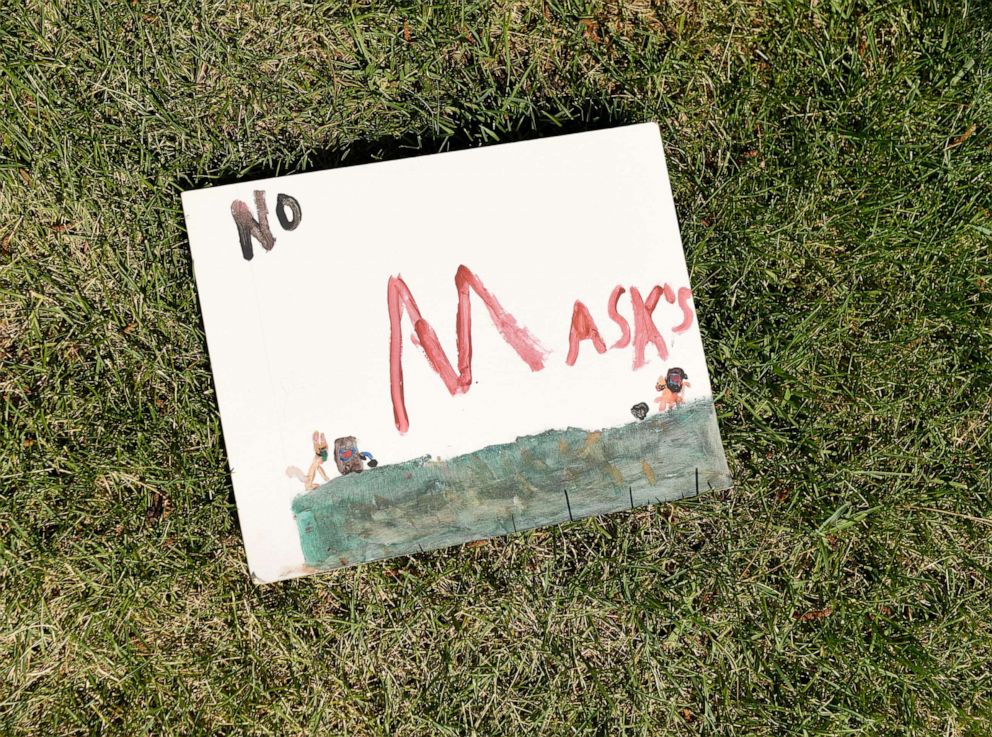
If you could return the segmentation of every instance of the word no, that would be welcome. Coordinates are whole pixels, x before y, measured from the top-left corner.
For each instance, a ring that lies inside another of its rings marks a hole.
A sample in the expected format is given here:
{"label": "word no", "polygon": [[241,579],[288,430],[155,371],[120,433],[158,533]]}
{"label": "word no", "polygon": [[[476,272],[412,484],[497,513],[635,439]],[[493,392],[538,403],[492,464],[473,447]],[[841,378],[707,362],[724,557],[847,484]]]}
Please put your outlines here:
{"label": "word no", "polygon": [[[269,224],[264,190],[254,190],[254,198],[257,216],[252,216],[247,204],[241,200],[234,200],[231,205],[231,212],[237,226],[242,253],[245,260],[252,260],[253,254],[252,238],[256,239],[266,251],[272,250],[276,241]],[[280,225],[285,232],[295,230],[300,224],[302,213],[299,202],[292,196],[281,193],[277,195],[275,213]],[[292,220],[287,217],[287,207],[292,214]]]}

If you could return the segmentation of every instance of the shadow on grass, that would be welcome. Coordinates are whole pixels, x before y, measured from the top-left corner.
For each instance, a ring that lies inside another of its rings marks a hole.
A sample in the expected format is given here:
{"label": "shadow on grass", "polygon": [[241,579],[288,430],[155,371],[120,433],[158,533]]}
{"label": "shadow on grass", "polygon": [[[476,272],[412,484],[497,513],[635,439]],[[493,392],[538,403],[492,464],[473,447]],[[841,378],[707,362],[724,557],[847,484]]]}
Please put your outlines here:
{"label": "shadow on grass", "polygon": [[227,174],[205,176],[193,173],[179,177],[178,184],[182,190],[201,188],[378,162],[398,160],[423,155],[551,137],[610,128],[644,121],[601,102],[575,106],[570,116],[546,116],[540,119],[528,116],[493,130],[473,121],[457,126],[453,135],[438,135],[421,130],[371,139],[357,139],[342,145],[308,153],[306,162],[280,162],[262,164]]}

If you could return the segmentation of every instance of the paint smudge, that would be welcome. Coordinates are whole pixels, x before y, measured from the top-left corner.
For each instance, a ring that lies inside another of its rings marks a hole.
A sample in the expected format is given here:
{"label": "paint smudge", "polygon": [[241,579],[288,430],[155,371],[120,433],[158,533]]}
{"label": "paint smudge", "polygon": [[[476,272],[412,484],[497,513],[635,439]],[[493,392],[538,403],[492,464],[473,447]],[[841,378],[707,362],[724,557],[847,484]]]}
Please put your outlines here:
{"label": "paint smudge", "polygon": [[646,459],[642,463],[642,471],[645,477],[653,487],[656,483],[656,477],[654,472],[651,466]]}

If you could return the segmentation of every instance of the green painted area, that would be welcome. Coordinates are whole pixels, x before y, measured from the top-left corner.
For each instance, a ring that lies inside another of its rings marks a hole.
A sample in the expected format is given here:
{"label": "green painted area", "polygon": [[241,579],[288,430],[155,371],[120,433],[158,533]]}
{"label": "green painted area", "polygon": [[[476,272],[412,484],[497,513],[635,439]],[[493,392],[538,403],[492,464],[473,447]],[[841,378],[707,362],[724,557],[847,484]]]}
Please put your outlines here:
{"label": "green painted area", "polygon": [[724,489],[732,485],[711,400],[700,400],[665,414],[654,414],[642,421],[594,432],[578,429],[552,430],[442,461],[423,458],[337,478],[294,500],[293,507],[307,564],[328,569],[422,551],[639,506],[686,497],[710,489]]}

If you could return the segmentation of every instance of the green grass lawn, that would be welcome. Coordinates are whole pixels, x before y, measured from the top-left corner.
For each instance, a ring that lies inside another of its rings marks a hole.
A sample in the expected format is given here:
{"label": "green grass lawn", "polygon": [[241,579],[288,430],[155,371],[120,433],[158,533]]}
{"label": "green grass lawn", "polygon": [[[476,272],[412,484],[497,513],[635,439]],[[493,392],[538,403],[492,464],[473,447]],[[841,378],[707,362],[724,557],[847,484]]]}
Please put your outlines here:
{"label": "green grass lawn", "polygon": [[[992,7],[986,1],[756,0],[398,4],[88,0],[51,4],[3,0],[0,17],[0,734],[699,735],[987,735],[992,727]],[[265,587],[251,584],[242,549],[178,195],[189,187],[650,120],[661,124],[730,466],[737,485],[733,491]]]}

